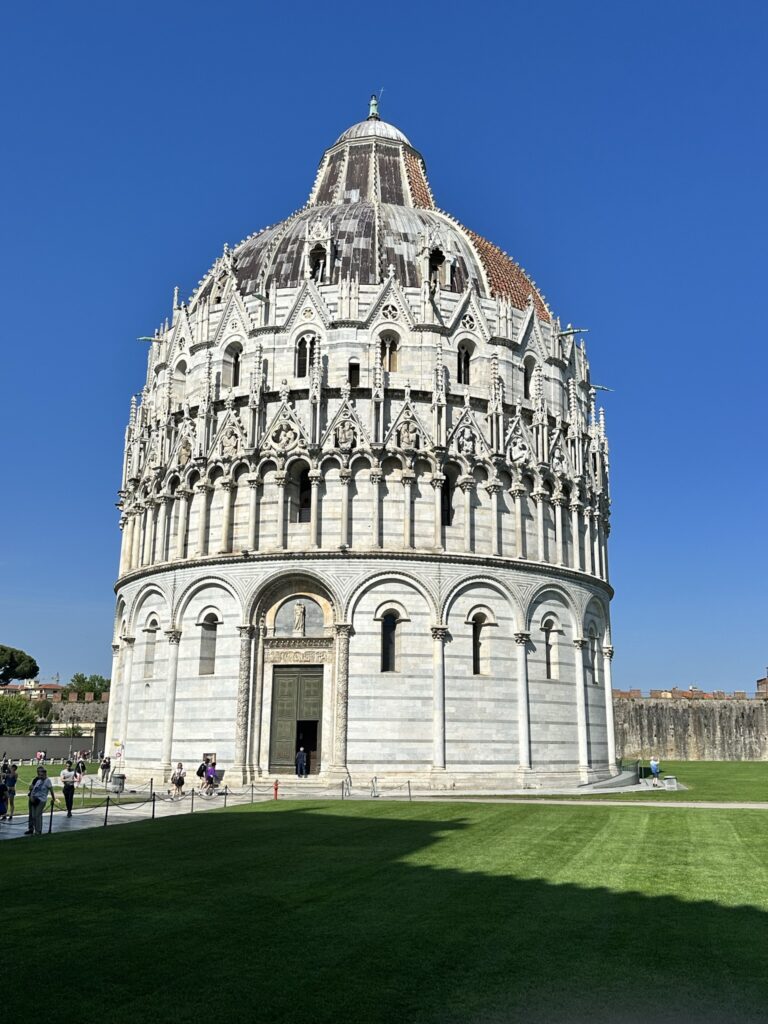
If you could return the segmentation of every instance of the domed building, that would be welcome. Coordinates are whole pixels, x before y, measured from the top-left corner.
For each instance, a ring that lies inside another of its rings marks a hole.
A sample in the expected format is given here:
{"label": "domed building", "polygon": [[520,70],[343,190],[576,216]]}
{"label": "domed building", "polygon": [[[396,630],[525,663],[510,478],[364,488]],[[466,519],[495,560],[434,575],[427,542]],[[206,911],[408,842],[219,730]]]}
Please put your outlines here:
{"label": "domed building", "polygon": [[177,759],[195,765],[204,753],[214,754],[230,783],[291,774],[300,745],[310,754],[310,774],[321,781],[406,782],[436,789],[532,787],[593,781],[615,774],[607,542],[609,530],[608,451],[603,414],[596,415],[585,348],[576,331],[562,326],[533,282],[513,259],[436,206],[421,155],[401,131],[380,119],[374,99],[369,116],[343,133],[323,155],[308,201],[298,212],[224,250],[186,304],[175,298],[172,316],[151,338],[145,386],[130,406],[120,496],[122,534],[107,750],[122,759],[132,778],[167,775]]}

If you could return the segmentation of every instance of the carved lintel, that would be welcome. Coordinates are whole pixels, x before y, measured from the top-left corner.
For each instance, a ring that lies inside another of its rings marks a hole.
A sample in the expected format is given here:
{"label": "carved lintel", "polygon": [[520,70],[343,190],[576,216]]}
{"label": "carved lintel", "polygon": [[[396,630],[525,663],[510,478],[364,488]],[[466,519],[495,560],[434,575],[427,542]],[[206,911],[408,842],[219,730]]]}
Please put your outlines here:
{"label": "carved lintel", "polygon": [[325,648],[313,648],[291,649],[276,648],[269,646],[265,646],[265,659],[266,663],[290,664],[330,664],[333,660],[333,653],[331,649]]}

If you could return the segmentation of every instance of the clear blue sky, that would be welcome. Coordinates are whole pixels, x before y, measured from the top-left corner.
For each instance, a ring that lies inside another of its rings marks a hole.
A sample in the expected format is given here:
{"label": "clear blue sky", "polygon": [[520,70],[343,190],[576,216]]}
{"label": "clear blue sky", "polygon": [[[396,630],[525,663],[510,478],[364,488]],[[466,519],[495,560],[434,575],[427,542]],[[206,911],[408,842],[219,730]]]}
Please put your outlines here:
{"label": "clear blue sky", "polygon": [[130,395],[143,385],[146,350],[137,340],[169,315],[174,284],[187,297],[223,246],[286,216],[305,201],[322,151],[345,127],[365,116],[369,94],[383,87],[382,112],[424,153],[438,203],[509,252],[531,273],[562,320],[586,326],[594,379],[616,389],[605,399],[612,452],[615,685],[751,688],[768,661],[766,542],[766,350],[763,304],[766,284],[766,6],[751,2],[369,4],[146,2],[106,4],[94,1],[7,6],[0,41],[0,86],[4,100],[2,161],[2,500],[0,504],[0,640],[36,656],[43,673],[109,672],[113,592],[120,543],[115,499]]}

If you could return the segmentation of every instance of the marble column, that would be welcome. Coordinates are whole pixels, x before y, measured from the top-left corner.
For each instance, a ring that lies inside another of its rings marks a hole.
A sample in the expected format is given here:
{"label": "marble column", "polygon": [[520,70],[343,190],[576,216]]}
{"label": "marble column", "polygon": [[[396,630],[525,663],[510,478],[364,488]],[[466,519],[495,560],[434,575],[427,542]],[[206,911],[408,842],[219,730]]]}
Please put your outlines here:
{"label": "marble column", "polygon": [[310,480],[311,490],[310,527],[310,547],[316,550],[319,546],[319,490],[322,478],[322,473],[318,470],[311,470],[308,475]]}
{"label": "marble column", "polygon": [[341,514],[339,546],[344,549],[349,547],[350,539],[349,534],[350,514],[350,502],[349,493],[351,478],[351,472],[343,468],[340,472],[341,496]]}
{"label": "marble column", "polygon": [[584,527],[584,545],[585,563],[584,570],[589,574],[593,574],[593,563],[592,556],[593,552],[592,529],[592,521],[591,510],[588,506],[583,509]]}
{"label": "marble column", "polygon": [[168,661],[161,752],[161,766],[165,782],[170,777],[172,764],[172,748],[175,714],[179,650],[181,631],[172,629],[165,632],[169,644],[168,653]]}
{"label": "marble column", "polygon": [[442,508],[442,490],[445,479],[443,475],[437,475],[432,478],[431,484],[433,491],[434,529],[434,546],[439,550],[444,550],[443,537]]}
{"label": "marble column", "polygon": [[540,562],[547,562],[547,556],[544,521],[545,503],[547,500],[547,492],[542,490],[534,492],[533,496],[536,504],[537,518],[537,560]]}
{"label": "marble column", "polygon": [[191,491],[180,489],[175,492],[175,499],[178,503],[177,527],[176,538],[176,559],[180,560],[185,558],[186,550],[186,538],[189,513],[189,502]]}
{"label": "marble column", "polygon": [[525,492],[525,488],[521,487],[514,487],[511,492],[514,500],[515,532],[515,557],[522,559],[526,559],[525,542],[525,536],[522,505],[522,497]]}
{"label": "marble column", "polygon": [[208,539],[208,528],[209,510],[208,495],[213,489],[210,485],[203,483],[198,483],[195,488],[196,492],[200,495],[199,503],[198,526],[196,556],[201,557],[206,554]]}
{"label": "marble column", "polygon": [[445,644],[448,634],[448,627],[441,624],[430,627],[433,640],[433,769],[445,769],[446,765],[445,712]]}
{"label": "marble column", "polygon": [[159,500],[159,504],[158,519],[155,542],[155,550],[153,556],[153,561],[163,563],[166,559],[166,539],[169,505],[172,499],[167,495],[162,495]]}
{"label": "marble column", "polygon": [[564,566],[565,562],[564,558],[563,513],[564,500],[561,498],[554,498],[553,502],[555,513],[555,528],[556,550],[556,557],[558,566]]}
{"label": "marble column", "polygon": [[607,743],[607,756],[609,768],[613,770],[616,765],[616,755],[615,732],[612,686],[612,668],[611,664],[614,654],[614,647],[607,645],[602,647],[603,659],[603,675],[605,694],[605,712]]}
{"label": "marble column", "polygon": [[124,750],[123,758],[125,758],[126,744],[129,717],[130,697],[135,637],[122,637],[122,642],[125,647],[121,683],[122,699],[121,710],[120,733],[118,739]]}
{"label": "marble column", "polygon": [[283,550],[285,546],[285,488],[287,476],[286,471],[279,471],[275,473],[276,495],[276,504],[275,527],[276,531],[275,542],[276,549]]}
{"label": "marble column", "polygon": [[609,580],[608,553],[608,538],[610,531],[610,524],[607,518],[603,518],[603,528],[601,533],[602,543],[601,551],[602,555],[603,578],[607,583]]}
{"label": "marble column", "polygon": [[247,767],[246,763],[250,706],[251,680],[252,642],[254,630],[250,625],[237,626],[240,640],[235,739],[234,762],[231,771],[234,778],[238,783],[247,781]]}
{"label": "marble column", "polygon": [[370,475],[372,495],[372,528],[371,547],[377,549],[381,547],[381,489],[382,473],[377,470],[373,470]]}
{"label": "marble column", "polygon": [[261,739],[263,703],[264,661],[264,642],[266,635],[266,626],[263,616],[256,630],[256,650],[254,674],[254,693],[250,717],[250,746],[249,763],[251,780],[261,775]]}
{"label": "marble column", "polygon": [[413,547],[413,485],[415,478],[415,473],[405,470],[402,475],[403,493],[403,500],[404,504],[403,513],[403,547],[409,549]]}
{"label": "marble column", "polygon": [[584,661],[584,650],[587,645],[587,640],[583,638],[576,638],[573,642],[575,650],[577,730],[579,768],[583,770],[589,768],[586,709]]}
{"label": "marble column", "polygon": [[115,724],[115,717],[118,707],[118,698],[122,699],[121,683],[119,677],[119,665],[120,647],[119,643],[112,643],[112,665],[110,679],[110,699],[108,707],[108,715],[104,751],[106,755],[110,755],[113,739]]}
{"label": "marble column", "polygon": [[230,537],[232,518],[233,492],[236,490],[236,486],[232,480],[221,480],[220,487],[223,493],[223,504],[221,530],[221,534],[219,548],[219,553],[230,553],[232,549]]}
{"label": "marble column", "polygon": [[337,641],[336,646],[336,679],[334,765],[339,768],[345,768],[347,759],[348,703],[349,675],[349,647],[352,630],[351,624],[343,623],[337,623],[334,627]]}
{"label": "marble column", "polygon": [[519,751],[518,756],[519,768],[524,771],[531,769],[530,718],[529,687],[528,680],[528,646],[530,642],[530,633],[522,631],[514,634],[518,652],[517,663],[518,744]]}
{"label": "marble column", "polygon": [[142,561],[143,566],[151,565],[153,561],[153,555],[155,539],[156,518],[156,510],[158,503],[153,499],[149,499],[147,503],[146,516],[146,529]]}
{"label": "marble column", "polygon": [[130,547],[131,541],[129,525],[130,523],[130,518],[123,515],[120,522],[121,534],[121,548],[119,568],[119,576],[121,576],[127,571],[130,560]]}
{"label": "marble column", "polygon": [[594,575],[599,577],[602,575],[601,568],[601,553],[600,520],[600,513],[595,507],[592,512],[593,530],[592,529],[593,539],[593,571]]}
{"label": "marble column", "polygon": [[472,498],[475,488],[475,481],[470,478],[463,478],[458,482],[464,495],[464,548],[467,553],[472,552]]}
{"label": "marble column", "polygon": [[247,479],[249,490],[248,536],[247,545],[248,550],[253,551],[257,550],[258,512],[258,492],[261,482],[258,477],[250,476]]}
{"label": "marble column", "polygon": [[581,505],[577,502],[570,504],[571,518],[572,550],[571,567],[578,571],[582,571],[581,546],[581,532],[580,513]]}
{"label": "marble column", "polygon": [[498,556],[500,553],[500,539],[501,527],[499,511],[499,496],[501,489],[500,483],[491,482],[486,485],[486,491],[490,494],[491,500],[491,556]]}
{"label": "marble column", "polygon": [[131,561],[131,568],[134,569],[140,567],[140,555],[142,536],[142,518],[143,506],[136,506],[133,512],[132,544]]}

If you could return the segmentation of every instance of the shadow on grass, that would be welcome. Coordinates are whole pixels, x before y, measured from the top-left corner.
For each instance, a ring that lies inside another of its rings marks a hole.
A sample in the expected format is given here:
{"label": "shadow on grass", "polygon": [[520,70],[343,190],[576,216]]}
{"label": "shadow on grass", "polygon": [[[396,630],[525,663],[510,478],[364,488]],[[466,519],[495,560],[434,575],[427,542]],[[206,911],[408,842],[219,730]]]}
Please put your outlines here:
{"label": "shadow on grass", "polygon": [[[213,814],[64,837],[3,845],[4,876],[14,881],[5,891],[5,932],[13,937],[17,967],[2,995],[6,1019],[20,1019],[30,1008],[40,1020],[62,1015],[86,1020],[196,1022],[258,1021],[321,1024],[353,1022],[489,1022],[616,1022],[620,1024],[765,1021],[768,1011],[763,952],[768,946],[768,915],[756,910],[623,893],[417,864],[418,856],[448,834],[460,843],[469,839],[474,823],[442,807],[427,821],[423,808],[377,808],[376,814],[319,806],[281,806],[249,813]],[[30,982],[29,972],[41,936],[46,948]]]}

